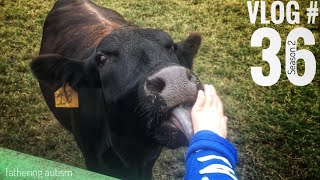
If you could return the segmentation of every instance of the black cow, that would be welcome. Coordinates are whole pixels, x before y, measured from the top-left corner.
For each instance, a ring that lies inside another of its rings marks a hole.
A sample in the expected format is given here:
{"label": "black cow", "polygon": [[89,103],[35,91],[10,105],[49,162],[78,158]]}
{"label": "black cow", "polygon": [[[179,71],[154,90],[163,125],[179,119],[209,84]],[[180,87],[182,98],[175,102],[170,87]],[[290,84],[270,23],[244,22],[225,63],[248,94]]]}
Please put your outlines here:
{"label": "black cow", "polygon": [[[163,146],[170,148],[175,148],[188,145],[188,140],[192,135],[192,124],[190,118],[190,110],[195,101],[198,89],[202,87],[196,76],[191,71],[194,57],[199,49],[201,38],[199,34],[193,33],[185,40],[175,44],[171,37],[166,33],[156,29],[142,28],[131,24],[115,11],[101,7],[88,0],[58,0],[48,15],[44,24],[40,55],[31,62],[31,68],[34,75],[39,81],[41,90],[47,104],[54,115],[63,126],[72,133],[85,158],[87,169],[125,179],[150,179],[152,175],[152,168]],[[66,93],[66,87],[70,87],[78,93],[78,105],[72,108],[68,107],[57,107],[54,93],[62,87]]]}

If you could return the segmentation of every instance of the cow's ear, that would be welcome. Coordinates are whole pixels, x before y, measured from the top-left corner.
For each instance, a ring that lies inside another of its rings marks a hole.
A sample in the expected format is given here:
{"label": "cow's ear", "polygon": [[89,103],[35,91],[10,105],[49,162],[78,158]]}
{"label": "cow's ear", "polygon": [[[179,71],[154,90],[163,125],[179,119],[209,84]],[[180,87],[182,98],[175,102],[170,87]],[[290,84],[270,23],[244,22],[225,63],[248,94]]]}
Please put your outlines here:
{"label": "cow's ear", "polygon": [[34,75],[38,80],[43,82],[53,87],[59,85],[68,83],[71,87],[74,87],[84,78],[85,74],[85,70],[84,63],[80,61],[76,61],[62,56],[57,54],[44,54],[46,55],[41,55],[33,59],[30,65],[32,71]]}
{"label": "cow's ear", "polygon": [[192,69],[193,64],[195,55],[196,55],[200,47],[201,43],[201,35],[198,33],[191,33],[188,38],[180,42],[175,45],[175,52],[180,64],[190,69]]}

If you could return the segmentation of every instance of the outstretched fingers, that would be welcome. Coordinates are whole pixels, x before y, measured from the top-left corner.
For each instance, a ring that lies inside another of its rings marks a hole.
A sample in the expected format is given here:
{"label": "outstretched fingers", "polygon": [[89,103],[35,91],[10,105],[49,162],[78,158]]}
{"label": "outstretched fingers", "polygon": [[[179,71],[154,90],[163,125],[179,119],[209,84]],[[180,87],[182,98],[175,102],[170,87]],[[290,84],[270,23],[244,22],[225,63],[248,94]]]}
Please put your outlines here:
{"label": "outstretched fingers", "polygon": [[206,100],[204,92],[201,90],[199,90],[198,93],[197,99],[195,103],[193,109],[194,107],[194,110],[198,111],[202,110],[205,104]]}
{"label": "outstretched fingers", "polygon": [[214,100],[215,92],[215,88],[211,85],[205,85],[204,87],[206,99],[205,103],[204,108],[209,110],[209,109],[211,110],[213,106],[214,102],[215,98]]}

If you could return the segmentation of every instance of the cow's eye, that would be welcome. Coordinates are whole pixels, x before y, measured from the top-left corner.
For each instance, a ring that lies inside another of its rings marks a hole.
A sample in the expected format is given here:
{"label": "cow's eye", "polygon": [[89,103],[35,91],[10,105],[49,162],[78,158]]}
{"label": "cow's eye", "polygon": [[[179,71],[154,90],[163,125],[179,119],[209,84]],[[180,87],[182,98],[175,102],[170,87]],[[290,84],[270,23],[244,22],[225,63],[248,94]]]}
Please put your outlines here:
{"label": "cow's eye", "polygon": [[177,44],[174,43],[172,46],[172,50],[175,51],[177,50]]}
{"label": "cow's eye", "polygon": [[106,54],[105,56],[102,52],[98,52],[95,59],[98,66],[100,68],[106,63],[107,59]]}
{"label": "cow's eye", "polygon": [[165,47],[169,50],[176,51],[177,49],[177,45],[173,43],[173,44],[168,45]]}
{"label": "cow's eye", "polygon": [[101,62],[105,62],[106,61],[106,57],[103,55],[102,54],[99,58],[100,63]]}
{"label": "cow's eye", "polygon": [[97,54],[96,59],[97,62],[100,63],[104,63],[106,60],[106,56],[103,54]]}

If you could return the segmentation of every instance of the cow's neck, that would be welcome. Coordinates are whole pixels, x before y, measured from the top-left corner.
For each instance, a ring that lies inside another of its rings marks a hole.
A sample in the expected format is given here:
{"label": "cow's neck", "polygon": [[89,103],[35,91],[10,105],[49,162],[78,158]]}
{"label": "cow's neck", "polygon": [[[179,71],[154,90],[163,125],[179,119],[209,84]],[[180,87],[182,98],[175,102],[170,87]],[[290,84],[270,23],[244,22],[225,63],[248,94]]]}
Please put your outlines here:
{"label": "cow's neck", "polygon": [[[108,141],[111,148],[102,144],[102,151],[98,153],[101,165],[105,167],[110,165],[110,170],[108,167],[102,172],[111,172],[111,174],[119,174],[119,177],[127,179],[129,177],[136,177],[136,179],[150,179],[152,175],[152,168],[161,151],[162,147],[154,142],[152,139],[147,137],[143,128],[139,126],[138,117],[134,111],[134,107],[130,104],[121,102],[116,104],[110,104],[106,105],[108,121],[104,121],[109,123],[105,127],[107,134],[104,136],[108,136]],[[129,100],[126,100],[126,102],[133,102]],[[118,164],[115,169],[115,164]],[[137,96],[129,95],[135,97]]]}

